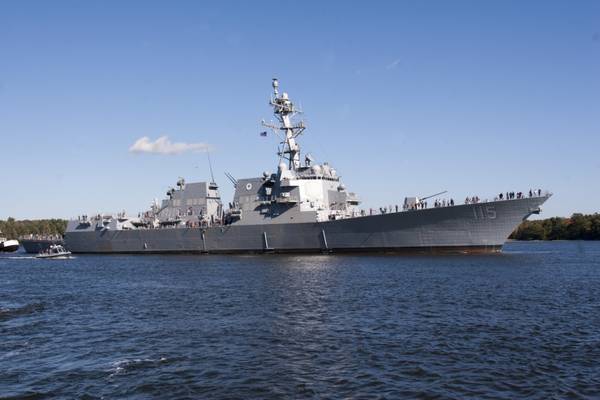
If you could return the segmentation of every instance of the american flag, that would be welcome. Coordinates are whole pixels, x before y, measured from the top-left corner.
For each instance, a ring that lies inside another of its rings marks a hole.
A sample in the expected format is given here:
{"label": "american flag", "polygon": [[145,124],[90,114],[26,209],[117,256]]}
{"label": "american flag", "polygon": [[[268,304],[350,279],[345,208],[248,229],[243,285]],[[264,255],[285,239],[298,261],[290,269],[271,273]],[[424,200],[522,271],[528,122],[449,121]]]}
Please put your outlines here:
{"label": "american flag", "polygon": [[260,133],[261,138],[262,137],[266,137],[267,135],[267,131],[264,131]]}

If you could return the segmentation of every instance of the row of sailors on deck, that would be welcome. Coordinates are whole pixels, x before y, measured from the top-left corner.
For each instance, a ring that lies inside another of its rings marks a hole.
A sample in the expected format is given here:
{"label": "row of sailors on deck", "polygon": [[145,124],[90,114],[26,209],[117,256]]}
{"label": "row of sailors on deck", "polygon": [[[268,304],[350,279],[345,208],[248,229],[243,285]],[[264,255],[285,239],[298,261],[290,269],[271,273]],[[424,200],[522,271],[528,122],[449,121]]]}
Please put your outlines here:
{"label": "row of sailors on deck", "polygon": [[[525,194],[522,192],[506,192],[506,194],[500,193],[495,199],[495,201],[499,200],[503,200],[518,199],[525,198]],[[534,190],[530,189],[528,194],[530,198],[536,196],[542,196],[542,192],[541,189]]]}
{"label": "row of sailors on deck", "polygon": [[[87,215],[82,215],[78,216],[78,221],[83,223],[88,222],[88,220],[90,217]],[[100,214],[98,214],[92,217],[91,218],[94,221],[99,221],[103,219],[103,216]],[[106,216],[105,217],[106,219]]]}
{"label": "row of sailors on deck", "polygon": [[[454,199],[450,198],[452,199],[441,199],[443,200],[436,199],[433,204],[434,208],[446,207],[455,205]],[[421,200],[411,205],[410,207],[405,205],[404,210],[410,210],[427,209],[428,207],[428,202],[423,200]],[[398,210],[396,205],[396,207],[396,213]]]}
{"label": "row of sailors on deck", "polygon": [[29,234],[27,235],[23,235],[19,236],[19,239],[23,239],[46,240],[58,240],[62,239],[62,235],[58,234],[47,234],[49,235],[43,234]]}
{"label": "row of sailors on deck", "polygon": [[[390,205],[389,207],[381,207],[379,208],[379,212],[380,214],[384,214],[396,212],[399,212],[399,206],[395,204],[395,208]],[[369,215],[375,215],[376,211],[372,208],[370,208],[369,211]],[[363,209],[362,211],[361,209],[361,216],[365,216],[366,214]]]}
{"label": "row of sailors on deck", "polygon": [[[455,204],[453,199],[452,198],[449,200],[443,199],[442,201],[436,200],[434,203],[434,207],[438,208],[439,207],[454,206]],[[427,204],[425,201],[425,206],[427,206]]]}
{"label": "row of sailors on deck", "polygon": [[[403,211],[412,210],[428,209],[428,202],[423,200],[422,200],[410,205],[406,204],[403,207]],[[453,199],[445,199],[441,200],[437,199],[434,202],[434,208],[452,206],[456,205]],[[379,210],[380,214],[383,214],[395,212],[400,212],[398,204],[393,207],[391,205],[388,207],[380,207]],[[374,215],[374,210],[370,208],[370,215]]]}
{"label": "row of sailors on deck", "polygon": [[465,204],[475,204],[480,202],[480,198],[478,196],[475,196],[471,197],[467,197],[465,200]]}

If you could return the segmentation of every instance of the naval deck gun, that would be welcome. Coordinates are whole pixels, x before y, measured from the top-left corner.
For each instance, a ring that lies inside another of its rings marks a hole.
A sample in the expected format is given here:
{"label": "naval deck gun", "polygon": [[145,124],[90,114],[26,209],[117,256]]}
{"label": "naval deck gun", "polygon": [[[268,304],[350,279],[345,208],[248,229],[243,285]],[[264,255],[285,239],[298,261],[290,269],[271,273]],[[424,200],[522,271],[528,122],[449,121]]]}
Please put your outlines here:
{"label": "naval deck gun", "polygon": [[447,191],[444,191],[431,195],[423,197],[405,197],[404,202],[403,209],[405,210],[409,210],[414,209],[423,205],[425,201],[431,198],[447,193]]}

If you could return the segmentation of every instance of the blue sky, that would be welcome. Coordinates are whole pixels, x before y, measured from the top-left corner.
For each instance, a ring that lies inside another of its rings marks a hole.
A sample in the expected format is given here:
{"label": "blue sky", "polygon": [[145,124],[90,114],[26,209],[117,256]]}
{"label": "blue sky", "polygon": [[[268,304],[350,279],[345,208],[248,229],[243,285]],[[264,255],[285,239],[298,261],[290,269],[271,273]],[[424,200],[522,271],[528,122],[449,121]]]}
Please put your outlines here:
{"label": "blue sky", "polygon": [[146,208],[182,175],[189,181],[209,179],[205,153],[189,152],[177,155],[135,154],[128,151],[135,141],[145,136],[154,141],[165,134],[174,142],[210,144],[216,177],[226,203],[234,191],[222,172],[241,178],[276,169],[275,140],[259,137],[261,118],[271,119],[268,101],[272,76],[279,77],[281,86],[304,110],[308,128],[300,144],[319,161],[329,161],[338,171],[349,189],[358,193],[367,208],[401,203],[405,196],[424,195],[446,190],[457,200],[475,194],[483,198],[508,190],[548,189],[556,193],[544,208],[543,217],[600,210],[600,1],[506,1],[299,2],[156,2],[0,1],[0,163],[3,169],[0,196],[0,218],[62,217],[126,210],[132,214]]}

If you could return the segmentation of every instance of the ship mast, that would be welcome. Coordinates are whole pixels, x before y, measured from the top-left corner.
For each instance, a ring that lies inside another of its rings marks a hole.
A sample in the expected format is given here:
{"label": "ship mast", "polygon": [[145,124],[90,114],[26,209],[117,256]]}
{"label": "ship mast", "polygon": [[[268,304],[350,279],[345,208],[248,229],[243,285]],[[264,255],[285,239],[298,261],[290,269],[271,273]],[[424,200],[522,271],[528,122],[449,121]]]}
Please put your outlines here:
{"label": "ship mast", "polygon": [[[300,166],[300,147],[296,140],[297,137],[302,134],[306,127],[301,120],[295,126],[292,121],[293,117],[302,111],[297,110],[285,91],[279,95],[279,84],[277,78],[274,78],[272,82],[274,93],[269,103],[273,107],[275,116],[281,124],[279,125],[268,124],[263,121],[263,125],[274,130],[282,140],[283,150],[279,155],[285,157],[289,162],[289,170],[297,170]],[[280,135],[278,131],[284,134]]]}

